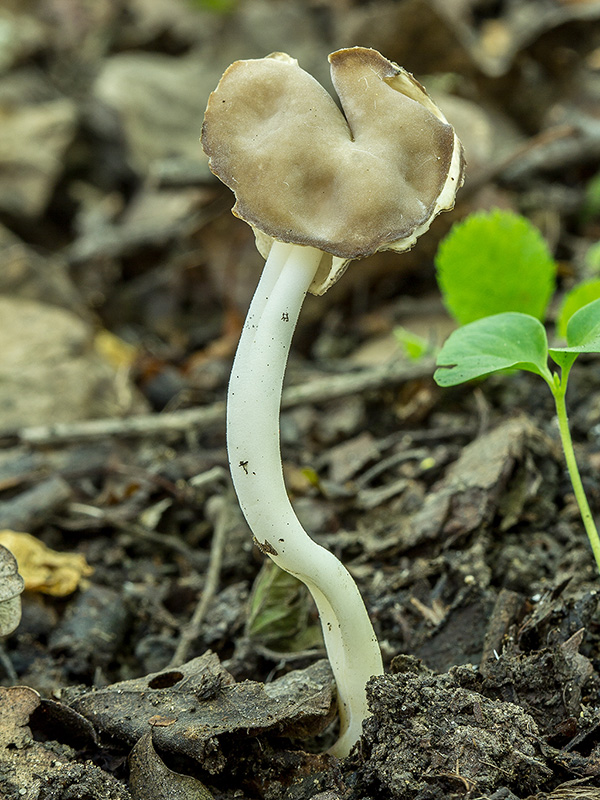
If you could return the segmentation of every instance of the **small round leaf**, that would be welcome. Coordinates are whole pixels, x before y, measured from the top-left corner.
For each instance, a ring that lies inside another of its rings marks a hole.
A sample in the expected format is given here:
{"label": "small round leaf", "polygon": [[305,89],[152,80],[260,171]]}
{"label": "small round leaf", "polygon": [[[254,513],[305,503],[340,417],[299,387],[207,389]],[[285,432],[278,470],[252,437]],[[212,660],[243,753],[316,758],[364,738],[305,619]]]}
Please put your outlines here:
{"label": "small round leaf", "polygon": [[556,265],[539,230],[525,218],[512,212],[497,209],[489,213],[475,213],[454,227],[440,245],[436,258],[437,279],[448,310],[459,323],[465,324],[481,318],[504,312],[522,312],[542,320],[555,287]]}

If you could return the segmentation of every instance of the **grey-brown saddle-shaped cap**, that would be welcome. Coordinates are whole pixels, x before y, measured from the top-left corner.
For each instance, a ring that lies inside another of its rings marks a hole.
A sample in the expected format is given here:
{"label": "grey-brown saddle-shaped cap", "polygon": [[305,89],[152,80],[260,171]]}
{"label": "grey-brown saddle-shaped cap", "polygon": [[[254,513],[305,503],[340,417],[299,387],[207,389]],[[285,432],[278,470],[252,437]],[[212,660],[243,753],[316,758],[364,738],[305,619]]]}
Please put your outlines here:
{"label": "grey-brown saddle-shaped cap", "polygon": [[277,52],[263,59],[237,61],[227,69],[209,100],[202,131],[202,143],[211,169],[236,195],[233,213],[253,226],[259,251],[266,257],[274,240],[319,248],[325,253],[310,291],[321,295],[340,277],[350,260],[363,258],[381,249],[408,250],[429,227],[436,214],[453,207],[455,195],[463,180],[464,163],[461,144],[443,115],[414,76],[370,48],[353,47],[336,51],[329,56],[332,80],[342,107],[342,112],[325,89],[287,54]]}

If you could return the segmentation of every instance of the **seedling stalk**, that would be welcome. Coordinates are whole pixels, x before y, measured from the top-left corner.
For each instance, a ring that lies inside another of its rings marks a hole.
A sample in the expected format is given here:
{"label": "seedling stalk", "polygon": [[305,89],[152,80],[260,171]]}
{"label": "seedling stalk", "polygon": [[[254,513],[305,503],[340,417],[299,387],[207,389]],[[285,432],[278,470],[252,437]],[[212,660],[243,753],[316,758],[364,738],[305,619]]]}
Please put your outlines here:
{"label": "seedling stalk", "polygon": [[576,459],[569,424],[565,400],[568,376],[573,362],[563,366],[560,378],[555,372],[553,381],[548,383],[554,397],[560,436],[567,466],[574,493],[597,566],[600,573],[600,539],[585,492]]}

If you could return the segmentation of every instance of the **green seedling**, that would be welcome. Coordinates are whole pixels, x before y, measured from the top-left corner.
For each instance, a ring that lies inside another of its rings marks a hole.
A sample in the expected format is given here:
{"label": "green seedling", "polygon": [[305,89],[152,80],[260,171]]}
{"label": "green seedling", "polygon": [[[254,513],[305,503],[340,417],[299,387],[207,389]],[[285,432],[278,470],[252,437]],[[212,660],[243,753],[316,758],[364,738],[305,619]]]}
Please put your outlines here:
{"label": "green seedling", "polygon": [[584,262],[587,275],[591,280],[594,277],[600,276],[600,242],[596,242],[588,248],[584,258]]}
{"label": "green seedling", "polygon": [[435,259],[438,281],[448,311],[461,324],[506,311],[522,312],[543,320],[549,302],[555,290],[556,264],[539,230],[525,218],[512,212],[497,209],[493,211],[473,214],[452,228],[440,245]]}
{"label": "green seedling", "polygon": [[[459,324],[466,324],[478,319],[507,311],[514,311],[530,314],[540,320],[544,319],[549,302],[555,290],[557,266],[540,231],[526,218],[511,211],[496,209],[490,212],[477,212],[455,225],[439,245],[435,260],[437,278],[447,310]],[[404,328],[398,328],[394,332],[400,346],[409,358],[418,358],[430,349],[420,351]],[[581,297],[569,302],[569,317],[578,308],[599,296],[600,293],[586,298]]]}
{"label": "green seedling", "polygon": [[577,311],[595,300],[600,299],[600,279],[584,281],[576,285],[566,294],[557,317],[556,324],[556,330],[558,335],[561,339],[566,340],[566,333],[568,324],[570,320]]}
{"label": "green seedling", "polygon": [[398,344],[406,356],[413,361],[419,361],[430,352],[431,347],[428,341],[414,332],[402,326],[399,326],[394,329],[394,335]]}
{"label": "green seedling", "polygon": [[600,171],[595,176],[591,178],[586,187],[583,206],[581,212],[582,222],[588,222],[597,218],[600,216]]}
{"label": "green seedling", "polygon": [[[533,315],[516,312],[505,312],[471,322],[452,333],[440,351],[437,361],[438,367],[433,377],[439,386],[448,387],[508,369],[529,371],[539,375],[547,384],[554,398],[561,441],[571,482],[598,569],[600,572],[600,540],[583,486],[576,460],[569,426],[565,399],[569,373],[579,353],[600,353],[600,298],[575,311],[566,325],[566,347],[549,347],[545,327]],[[550,369],[549,358],[559,369]]]}
{"label": "green seedling", "polygon": [[189,0],[190,4],[198,8],[203,11],[208,11],[217,14],[228,14],[233,11],[238,3],[238,0]]}
{"label": "green seedling", "polygon": [[[449,337],[438,356],[438,369],[433,377],[440,386],[450,386],[508,369],[519,369],[536,373],[545,380],[554,397],[561,439],[569,473],[597,564],[600,571],[600,545],[597,532],[583,488],[575,458],[568,423],[565,398],[570,370],[578,353],[600,353],[600,281],[596,279],[579,284],[566,295],[557,319],[557,334],[567,341],[567,347],[549,347],[542,322],[555,287],[556,265],[540,232],[526,219],[512,212],[497,210],[472,215],[454,228],[440,245],[436,259],[437,277],[448,310],[463,326]],[[552,371],[547,364],[551,358],[560,370]]]}

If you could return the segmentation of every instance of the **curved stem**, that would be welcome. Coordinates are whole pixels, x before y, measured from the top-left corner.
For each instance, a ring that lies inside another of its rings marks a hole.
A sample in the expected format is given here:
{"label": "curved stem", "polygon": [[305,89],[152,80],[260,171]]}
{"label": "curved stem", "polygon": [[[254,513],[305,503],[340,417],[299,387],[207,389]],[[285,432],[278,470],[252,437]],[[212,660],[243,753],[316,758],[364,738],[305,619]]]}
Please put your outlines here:
{"label": "curved stem", "polygon": [[275,284],[281,272],[282,267],[292,251],[293,245],[281,242],[274,241],[262,272],[247,313],[242,334],[239,340],[235,358],[238,362],[243,364],[247,360],[264,309]]}
{"label": "curved stem", "polygon": [[561,440],[568,470],[577,503],[579,507],[583,523],[588,536],[597,567],[600,573],[600,539],[585,492],[578,467],[574,451],[572,439],[569,427],[565,398],[568,370],[563,370],[562,381],[553,391]]}
{"label": "curved stem", "polygon": [[279,414],[283,379],[293,334],[304,298],[316,271],[322,253],[313,248],[294,245],[273,255],[269,268],[270,276],[279,271],[267,301],[263,304],[264,286],[257,289],[258,299],[242,332],[231,376],[228,395],[227,430],[229,460],[234,484],[242,510],[258,545],[279,566],[304,582],[312,593],[319,612],[325,643],[337,686],[342,734],[332,751],[343,757],[361,734],[363,718],[368,714],[365,687],[370,676],[383,673],[380,650],[360,593],[353,579],[337,558],[310,538],[300,523],[288,499],[283,476],[279,436]]}

